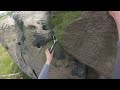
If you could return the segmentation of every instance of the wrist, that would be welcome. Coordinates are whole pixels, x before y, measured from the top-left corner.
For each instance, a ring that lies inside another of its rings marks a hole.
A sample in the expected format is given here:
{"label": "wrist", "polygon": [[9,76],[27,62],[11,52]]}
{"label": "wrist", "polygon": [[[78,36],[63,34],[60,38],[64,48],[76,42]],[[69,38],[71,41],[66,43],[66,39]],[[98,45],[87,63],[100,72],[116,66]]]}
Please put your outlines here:
{"label": "wrist", "polygon": [[51,61],[50,60],[46,60],[46,64],[50,65]]}

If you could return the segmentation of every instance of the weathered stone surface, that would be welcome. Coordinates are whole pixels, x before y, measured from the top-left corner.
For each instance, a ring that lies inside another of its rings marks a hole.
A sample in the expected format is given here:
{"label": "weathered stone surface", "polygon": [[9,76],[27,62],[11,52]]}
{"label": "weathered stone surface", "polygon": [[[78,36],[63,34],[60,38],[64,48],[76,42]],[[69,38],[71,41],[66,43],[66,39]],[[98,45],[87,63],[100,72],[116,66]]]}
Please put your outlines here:
{"label": "weathered stone surface", "polygon": [[[15,12],[12,19],[12,17],[7,17],[6,19],[2,20],[0,24],[2,33],[1,34],[3,38],[3,42],[2,43],[4,47],[8,47],[8,51],[13,58],[23,71],[27,73],[27,74],[33,78],[37,78],[38,76],[37,77],[39,70],[37,69],[41,68],[39,66],[40,60],[41,62],[39,55],[40,57],[39,53],[41,50],[42,45],[41,43],[39,47],[38,45],[41,41],[45,43],[47,43],[51,38],[49,37],[50,29],[49,27],[48,30],[44,31],[42,27],[43,27],[43,24],[47,26],[51,25],[47,23],[51,23],[49,22],[47,22],[49,18],[49,12]],[[36,37],[34,35],[36,34],[36,35],[38,40],[36,42]],[[41,37],[41,39],[39,38],[38,37]],[[44,41],[43,39],[44,37]],[[33,61],[34,60],[36,61]],[[36,63],[37,62],[39,63]]]}
{"label": "weathered stone surface", "polygon": [[87,11],[89,12],[84,12],[79,19],[71,24],[71,25],[67,27],[62,37],[62,45],[65,50],[70,54],[76,58],[76,59],[85,64],[93,68],[97,71],[103,75],[107,78],[111,78],[110,77],[113,70],[116,57],[116,45],[118,38],[117,34],[117,30],[116,25],[113,19],[109,16],[107,12],[103,11]]}
{"label": "weathered stone surface", "polygon": [[[2,44],[6,49],[9,53],[13,59],[18,65],[21,69],[23,71],[32,78],[38,78],[38,76],[43,67],[43,66],[45,63],[46,58],[45,57],[45,53],[44,53],[46,48],[50,48],[53,43],[52,39],[53,33],[53,32],[51,29],[51,24],[50,19],[51,21],[50,12],[44,11],[21,11],[19,12],[15,12],[10,18],[10,16],[0,22],[0,35],[2,38],[1,42]],[[55,51],[55,57],[53,61],[50,69],[49,78],[59,78],[57,79],[64,78],[85,78],[80,74],[84,74],[84,72],[79,74],[79,73],[72,75],[72,70],[76,71],[78,70],[75,70],[80,68],[73,68],[76,64],[74,60],[70,58],[69,57],[67,53],[65,52],[64,51],[59,44],[56,44]],[[78,67],[83,64],[77,64],[77,67]],[[82,66],[83,71],[85,70],[84,66]]]}

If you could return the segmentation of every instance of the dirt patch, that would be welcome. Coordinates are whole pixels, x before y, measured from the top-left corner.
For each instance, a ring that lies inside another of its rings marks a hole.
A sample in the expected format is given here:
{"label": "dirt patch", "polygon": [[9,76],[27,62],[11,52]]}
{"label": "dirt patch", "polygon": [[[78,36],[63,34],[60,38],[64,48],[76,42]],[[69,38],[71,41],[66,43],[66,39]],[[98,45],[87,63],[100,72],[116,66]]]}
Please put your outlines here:
{"label": "dirt patch", "polygon": [[116,25],[113,19],[109,16],[107,12],[103,11],[87,11],[89,12],[85,12],[82,14],[80,19],[74,22],[66,28],[66,29],[62,37],[62,45],[65,50],[70,54],[74,56],[76,59],[85,64],[91,67],[97,71],[101,74],[108,78],[110,78],[111,74],[113,70],[116,56],[116,45],[118,38]]}

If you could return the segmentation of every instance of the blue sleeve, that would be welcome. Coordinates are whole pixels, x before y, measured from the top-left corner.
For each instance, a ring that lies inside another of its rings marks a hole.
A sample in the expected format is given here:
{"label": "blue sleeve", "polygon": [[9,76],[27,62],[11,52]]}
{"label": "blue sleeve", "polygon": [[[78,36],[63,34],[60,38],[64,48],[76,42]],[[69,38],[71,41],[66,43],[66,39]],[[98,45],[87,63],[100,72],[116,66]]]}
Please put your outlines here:
{"label": "blue sleeve", "polygon": [[117,46],[117,55],[115,67],[114,69],[112,78],[115,79],[120,79],[120,41],[118,41]]}
{"label": "blue sleeve", "polygon": [[39,79],[46,79],[48,74],[50,65],[46,64],[45,64],[38,78]]}

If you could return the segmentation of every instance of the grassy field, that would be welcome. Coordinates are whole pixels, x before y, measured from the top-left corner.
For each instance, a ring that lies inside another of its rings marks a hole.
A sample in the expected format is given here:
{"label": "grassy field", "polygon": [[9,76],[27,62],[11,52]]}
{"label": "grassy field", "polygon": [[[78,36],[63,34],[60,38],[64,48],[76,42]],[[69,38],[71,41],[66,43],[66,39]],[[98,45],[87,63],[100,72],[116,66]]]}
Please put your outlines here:
{"label": "grassy field", "polygon": [[30,79],[27,75],[22,72],[17,65],[12,59],[8,53],[0,43],[0,78],[3,79]]}

